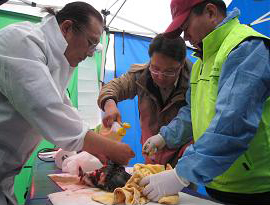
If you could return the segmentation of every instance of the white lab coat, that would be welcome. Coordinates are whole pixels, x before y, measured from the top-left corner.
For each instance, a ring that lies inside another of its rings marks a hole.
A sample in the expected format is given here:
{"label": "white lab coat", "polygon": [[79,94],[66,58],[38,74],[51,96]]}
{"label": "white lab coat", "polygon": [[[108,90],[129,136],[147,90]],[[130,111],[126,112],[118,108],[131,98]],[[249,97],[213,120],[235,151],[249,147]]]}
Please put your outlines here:
{"label": "white lab coat", "polygon": [[83,145],[84,137],[89,127],[80,118],[76,110],[70,106],[70,102],[66,94],[66,89],[74,68],[71,68],[64,54],[67,44],[53,15],[47,15],[40,24],[34,24],[27,22],[9,26],[0,31],[0,187],[3,180],[18,174],[20,170],[40,141],[44,137],[49,141],[66,150],[80,150]]}

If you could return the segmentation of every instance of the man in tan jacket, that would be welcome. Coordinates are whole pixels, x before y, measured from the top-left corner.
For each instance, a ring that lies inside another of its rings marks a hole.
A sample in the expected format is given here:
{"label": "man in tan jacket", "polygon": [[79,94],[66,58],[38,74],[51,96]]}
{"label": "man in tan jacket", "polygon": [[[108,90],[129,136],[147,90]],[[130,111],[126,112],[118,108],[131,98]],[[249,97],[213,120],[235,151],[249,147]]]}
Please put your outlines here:
{"label": "man in tan jacket", "polygon": [[[191,63],[186,60],[186,48],[184,40],[180,37],[173,39],[167,39],[162,34],[158,34],[152,41],[149,47],[150,62],[147,64],[138,64],[132,65],[131,69],[125,74],[118,78],[112,80],[102,88],[98,100],[98,105],[105,113],[103,120],[103,124],[107,127],[111,126],[113,121],[121,122],[121,116],[116,103],[128,99],[133,99],[137,94],[138,98],[138,106],[140,114],[140,122],[142,134],[141,137],[141,143],[144,144],[148,138],[158,133],[161,127],[168,124],[177,114],[179,109],[186,104],[185,99],[185,94],[188,87],[189,75],[191,67]],[[188,138],[183,139],[178,149],[170,149],[166,148],[151,157],[144,155],[145,159],[145,163],[158,164],[164,164],[169,163],[173,165],[176,163],[186,145],[191,142],[192,136]]]}

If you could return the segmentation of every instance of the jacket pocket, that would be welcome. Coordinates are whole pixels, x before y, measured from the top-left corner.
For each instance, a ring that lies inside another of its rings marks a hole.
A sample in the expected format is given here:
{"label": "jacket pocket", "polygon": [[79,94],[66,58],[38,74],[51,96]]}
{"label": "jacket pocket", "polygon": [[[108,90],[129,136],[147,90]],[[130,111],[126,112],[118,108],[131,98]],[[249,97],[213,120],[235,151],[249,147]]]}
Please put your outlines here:
{"label": "jacket pocket", "polygon": [[216,177],[214,181],[216,181],[214,182],[221,185],[232,184],[237,183],[239,181],[243,181],[244,179],[249,177],[250,173],[250,172],[253,168],[252,163],[249,158],[247,153],[243,153],[231,166],[231,167],[220,176]]}

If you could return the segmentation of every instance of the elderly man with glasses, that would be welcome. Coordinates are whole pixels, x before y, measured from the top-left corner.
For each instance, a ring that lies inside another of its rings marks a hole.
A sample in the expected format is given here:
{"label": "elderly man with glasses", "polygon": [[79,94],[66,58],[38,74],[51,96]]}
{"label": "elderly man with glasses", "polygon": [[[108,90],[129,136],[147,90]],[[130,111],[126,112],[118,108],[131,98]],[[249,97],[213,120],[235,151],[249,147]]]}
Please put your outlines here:
{"label": "elderly man with glasses", "polygon": [[[149,49],[150,62],[142,65],[137,64],[133,65],[127,73],[118,78],[112,80],[102,88],[98,101],[100,108],[106,112],[103,119],[103,124],[108,127],[115,121],[121,122],[121,116],[117,107],[117,103],[126,99],[131,99],[138,95],[138,106],[140,114],[140,121],[142,133],[141,138],[141,143],[144,144],[148,138],[159,133],[161,127],[168,124],[177,114],[179,109],[186,104],[185,99],[185,95],[188,85],[191,63],[186,60],[186,48],[184,40],[180,37],[173,39],[165,38],[162,34],[158,34],[151,42]],[[177,149],[170,149],[166,148],[159,152],[157,152],[152,156],[144,155],[145,159],[145,163],[158,164],[164,164],[169,163],[173,166],[181,155],[186,144],[190,143],[192,136],[189,136],[181,141]]]}

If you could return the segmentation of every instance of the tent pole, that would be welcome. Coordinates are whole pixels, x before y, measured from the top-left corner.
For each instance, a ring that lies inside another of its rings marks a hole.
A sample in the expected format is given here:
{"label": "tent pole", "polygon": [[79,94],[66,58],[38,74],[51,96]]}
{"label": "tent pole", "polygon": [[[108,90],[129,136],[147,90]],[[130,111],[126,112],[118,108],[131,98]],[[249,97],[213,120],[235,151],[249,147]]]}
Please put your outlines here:
{"label": "tent pole", "polygon": [[102,47],[103,45],[102,54],[101,66],[100,71],[100,87],[99,85],[100,91],[103,85],[104,80],[105,68],[105,58],[107,45],[106,38],[106,29],[104,29],[102,36]]}
{"label": "tent pole", "polygon": [[[270,20],[270,16],[269,18],[270,15],[270,11],[268,12],[254,21],[250,24],[252,26],[263,22],[268,21]],[[267,17],[268,15],[268,19]]]}

